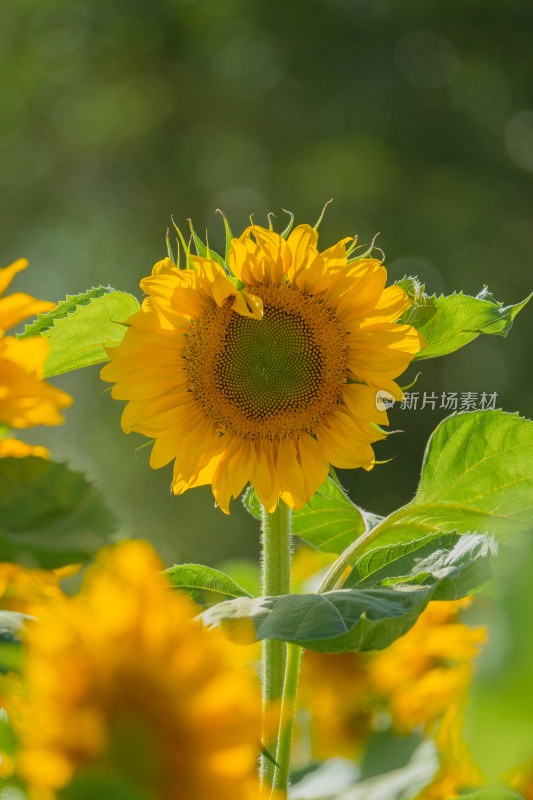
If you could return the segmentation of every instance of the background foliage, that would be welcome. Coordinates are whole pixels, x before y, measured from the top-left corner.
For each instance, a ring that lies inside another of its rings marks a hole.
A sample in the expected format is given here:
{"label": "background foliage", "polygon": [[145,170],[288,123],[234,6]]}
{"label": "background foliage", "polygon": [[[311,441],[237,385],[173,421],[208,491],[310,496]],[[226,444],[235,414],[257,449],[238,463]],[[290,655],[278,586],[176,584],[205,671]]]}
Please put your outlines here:
{"label": "background foliage", "polygon": [[[379,231],[392,281],[416,273],[432,292],[477,294],[484,284],[506,305],[522,300],[531,290],[533,230],[528,207],[533,169],[533,102],[529,76],[533,67],[530,37],[533,9],[528,1],[465,0],[452,6],[409,0],[308,0],[303,18],[299,5],[272,0],[90,0],[3,0],[1,13],[0,182],[5,209],[0,220],[3,265],[24,255],[32,266],[16,286],[53,301],[107,283],[139,297],[138,281],[164,253],[164,235],[171,213],[181,226],[191,216],[199,233],[208,225],[212,244],[222,244],[224,231],[214,209],[221,206],[237,231],[253,212],[261,224],[267,211],[294,210],[298,222],[315,221],[325,201],[335,196],[320,230],[325,245],[354,232],[366,243]],[[133,535],[151,537],[167,561],[206,561],[256,553],[257,539],[255,521],[236,504],[230,521],[214,510],[210,490],[196,490],[178,499],[169,496],[169,470],[149,471],[147,448],[134,455],[144,438],[119,430],[120,404],[111,400],[94,367],[56,380],[76,398],[62,429],[30,433],[26,438],[49,446],[57,459],[66,459],[107,489],[108,500]],[[528,367],[533,320],[527,309],[516,321],[509,341],[484,336],[450,358],[412,365],[404,383],[422,370],[415,392],[498,392],[498,407],[532,417],[533,387]],[[415,492],[424,445],[435,425],[450,412],[437,408],[411,411],[393,408],[391,426],[405,432],[378,445],[378,458],[393,460],[369,473],[340,474],[355,502],[380,515],[409,501]]]}

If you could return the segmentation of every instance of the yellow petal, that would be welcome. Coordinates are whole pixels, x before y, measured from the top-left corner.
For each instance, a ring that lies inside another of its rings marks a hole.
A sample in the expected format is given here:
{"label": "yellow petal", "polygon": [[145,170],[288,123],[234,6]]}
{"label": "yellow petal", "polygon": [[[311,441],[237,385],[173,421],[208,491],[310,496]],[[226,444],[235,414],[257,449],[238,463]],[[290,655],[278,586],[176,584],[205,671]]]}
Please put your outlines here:
{"label": "yellow petal", "polygon": [[6,438],[0,438],[0,458],[7,457],[26,458],[24,457],[30,456],[41,457],[47,459],[49,458],[49,453],[44,447],[38,446],[32,446],[18,439]]}
{"label": "yellow petal", "polygon": [[0,296],[4,293],[6,289],[10,284],[14,276],[19,272],[27,268],[29,262],[25,259],[19,259],[5,268],[0,268]]}
{"label": "yellow petal", "polygon": [[256,460],[256,453],[253,443],[249,440],[243,440],[235,437],[227,447],[213,476],[213,493],[217,503],[225,513],[229,513],[229,504],[231,499],[237,497],[251,478]]}
{"label": "yellow petal", "polygon": [[348,441],[343,432],[329,427],[324,424],[317,426],[316,432],[316,436],[324,455],[330,463],[337,467],[350,469],[360,467],[367,469],[371,469],[375,460],[374,454],[371,446],[366,444],[360,444]]}
{"label": "yellow petal", "polygon": [[355,418],[372,421],[388,426],[388,417],[386,411],[376,406],[376,399],[378,391],[375,387],[360,383],[358,384],[346,384],[343,388],[342,392],[344,404],[351,415]]}
{"label": "yellow petal", "polygon": [[29,318],[48,311],[55,307],[54,303],[38,300],[25,293],[14,293],[4,298],[0,299],[0,330],[6,331],[20,322]]}
{"label": "yellow petal", "polygon": [[301,432],[299,438],[298,445],[305,484],[306,503],[326,479],[329,471],[329,462],[324,456],[318,442],[311,436],[305,432]]}

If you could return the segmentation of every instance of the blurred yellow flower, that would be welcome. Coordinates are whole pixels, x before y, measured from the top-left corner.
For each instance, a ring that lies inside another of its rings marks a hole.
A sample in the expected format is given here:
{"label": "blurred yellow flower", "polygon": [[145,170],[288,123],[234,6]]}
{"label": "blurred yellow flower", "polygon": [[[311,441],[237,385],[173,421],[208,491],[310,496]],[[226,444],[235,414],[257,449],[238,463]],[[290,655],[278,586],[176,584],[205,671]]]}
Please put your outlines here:
{"label": "blurred yellow flower", "polygon": [[13,563],[0,563],[0,609],[14,611],[26,614],[33,615],[43,604],[53,602],[65,596],[59,584],[62,579],[74,574],[79,570],[79,565],[68,566],[53,570],[46,570],[25,568]]}
{"label": "blurred yellow flower", "polygon": [[41,446],[32,446],[20,440],[6,437],[0,439],[0,458],[9,457],[24,458],[28,456],[32,456],[45,458],[49,458],[49,453],[47,449]]}
{"label": "blurred yellow flower", "polygon": [[431,783],[421,791],[415,800],[450,800],[459,796],[462,790],[482,786],[485,782],[484,776],[476,765],[472,755],[463,735],[464,723],[463,707],[465,702],[464,696],[457,701],[451,703],[445,713],[439,725],[435,739],[440,758],[440,768]]}
{"label": "blurred yellow flower", "polygon": [[16,273],[27,267],[28,262],[22,258],[6,268],[0,269],[0,425],[16,428],[25,428],[40,424],[50,425],[62,423],[63,419],[59,409],[68,407],[73,399],[64,392],[42,381],[43,366],[48,354],[48,342],[42,337],[36,336],[21,340],[5,335],[6,331],[23,320],[54,308],[54,304],[36,299],[24,293],[14,293],[6,297],[2,296]]}
{"label": "blurred yellow flower", "polygon": [[[462,609],[469,605],[470,599],[430,603],[413,628],[385,650],[373,653],[321,654],[306,650],[302,665],[300,696],[301,706],[308,709],[310,716],[311,749],[314,756],[321,759],[337,755],[354,758],[375,726],[378,715],[385,711],[390,717],[392,725],[399,734],[408,734],[421,725],[428,731],[433,731],[436,723],[447,714],[450,708],[458,708],[464,703],[471,679],[472,663],[486,637],[485,628],[472,628],[461,622],[459,616]],[[456,731],[449,718],[443,725],[438,744],[445,745]],[[453,763],[455,748],[446,763]]]}
{"label": "blurred yellow flower", "polygon": [[129,401],[121,417],[124,432],[136,431],[155,439],[150,462],[155,469],[174,461],[173,490],[177,495],[194,486],[211,483],[216,501],[226,513],[230,502],[250,481],[267,511],[273,511],[280,497],[292,508],[300,509],[327,477],[329,466],[372,469],[375,461],[371,444],[385,436],[374,423],[388,423],[386,411],[376,408],[376,391],[386,390],[399,400],[403,394],[394,381],[424,344],[415,328],[395,322],[412,302],[400,286],[385,287],[386,270],[376,258],[350,259],[345,239],[319,253],[317,231],[306,224],[298,227],[286,239],[274,232],[253,224],[232,242],[227,264],[235,277],[230,279],[223,267],[209,258],[191,257],[193,269],[180,270],[168,259],[158,263],[140,286],[148,295],[140,311],[132,317],[121,345],[108,349],[112,361],[102,369],[102,379],[115,383],[113,397]]}
{"label": "blurred yellow flower", "polygon": [[369,662],[370,676],[375,693],[387,697],[394,726],[399,732],[409,732],[419,725],[430,726],[459,698],[463,699],[471,681],[473,660],[486,640],[486,631],[484,627],[471,628],[460,621],[460,612],[471,603],[470,597],[459,601],[431,602],[411,630],[404,636],[398,639],[387,649],[375,654]]}
{"label": "blurred yellow flower", "polygon": [[103,550],[96,565],[89,569],[80,594],[72,599],[61,599],[43,606],[40,621],[30,627],[27,637],[26,681],[28,695],[17,727],[21,743],[17,766],[19,774],[27,780],[34,797],[54,797],[54,792],[90,769],[114,776],[161,800],[243,800],[258,796],[255,774],[260,741],[260,698],[253,672],[244,663],[239,651],[216,632],[206,632],[193,618],[197,610],[183,595],[170,591],[162,576],[156,574],[163,566],[148,543],[131,541]]}

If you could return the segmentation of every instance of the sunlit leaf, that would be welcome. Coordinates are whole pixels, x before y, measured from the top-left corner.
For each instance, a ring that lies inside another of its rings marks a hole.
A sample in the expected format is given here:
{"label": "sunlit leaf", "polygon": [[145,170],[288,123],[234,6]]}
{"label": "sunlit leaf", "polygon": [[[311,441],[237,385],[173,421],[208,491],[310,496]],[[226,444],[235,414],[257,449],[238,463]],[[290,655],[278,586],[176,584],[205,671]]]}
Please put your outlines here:
{"label": "sunlit leaf", "polygon": [[424,534],[454,530],[461,534],[470,531],[493,533],[502,542],[508,541],[517,535],[533,528],[533,422],[518,416],[500,411],[485,410],[454,415],[444,420],[433,432],[426,449],[418,491],[411,502],[386,518],[375,530],[379,537],[379,544],[409,541]]}
{"label": "sunlit leaf", "polygon": [[99,287],[83,294],[69,297],[49,313],[41,315],[32,325],[27,326],[21,338],[41,334],[50,343],[50,353],[45,363],[45,377],[49,377],[80,368],[107,361],[108,356],[104,347],[119,344],[127,328],[126,320],[139,309],[139,303],[133,295],[116,291],[110,287]]}
{"label": "sunlit leaf", "polygon": [[462,597],[490,576],[491,543],[487,537],[475,536],[472,542],[476,546],[462,547],[452,538],[446,546],[441,540],[439,549],[443,551],[438,561],[438,574],[422,573],[420,582],[406,582],[389,585],[337,590],[320,594],[289,595],[254,599],[243,597],[216,605],[204,612],[202,618],[207,627],[222,626],[230,631],[241,629],[244,620],[252,621],[257,639],[276,639],[296,644],[321,652],[369,651],[383,649],[409,630],[430,601],[435,598]]}
{"label": "sunlit leaf", "polygon": [[198,605],[209,606],[230,599],[238,597],[251,597],[248,593],[232,579],[221,571],[199,564],[179,564],[164,571],[172,587],[186,592]]}
{"label": "sunlit leaf", "polygon": [[496,301],[486,287],[475,297],[458,293],[447,296],[428,296],[424,291],[424,287],[414,278],[404,278],[397,283],[402,286],[414,300],[413,305],[402,315],[401,322],[414,326],[425,338],[427,344],[413,359],[419,360],[448,354],[469,343],[481,334],[494,334],[507,337],[517,313],[528,303],[533,294],[517,304],[504,307],[503,303]]}
{"label": "sunlit leaf", "polygon": [[453,532],[436,536],[429,536],[404,544],[397,544],[380,547],[366,553],[357,560],[344,583],[342,588],[357,588],[413,582],[422,585],[436,585],[432,600],[455,600],[488,580],[491,576],[488,554],[497,552],[494,542],[481,535],[475,534],[458,534]]}

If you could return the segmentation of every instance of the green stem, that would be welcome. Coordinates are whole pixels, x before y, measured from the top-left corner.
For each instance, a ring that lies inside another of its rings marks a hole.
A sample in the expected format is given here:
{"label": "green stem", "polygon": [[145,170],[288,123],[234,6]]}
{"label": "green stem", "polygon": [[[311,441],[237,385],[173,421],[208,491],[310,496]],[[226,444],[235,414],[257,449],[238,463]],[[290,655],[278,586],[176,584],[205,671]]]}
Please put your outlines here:
{"label": "green stem", "polygon": [[293,731],[300,666],[303,648],[289,643],[282,703],[280,727],[276,756],[277,767],[275,769],[273,788],[286,794],[287,789]]}
{"label": "green stem", "polygon": [[316,592],[320,594],[334,589],[346,568],[352,564],[355,556],[380,534],[379,526],[376,527],[364,533],[347,548],[332,565],[324,577]]}
{"label": "green stem", "polygon": [[[280,500],[275,511],[270,514],[263,508],[262,565],[262,588],[263,596],[287,595],[290,591],[290,509]],[[287,652],[286,642],[266,639],[263,643],[263,707],[264,713],[263,740],[264,746],[274,759],[277,745],[277,733],[270,732],[272,715],[271,708],[282,696]],[[272,785],[274,773],[274,764],[268,757],[262,756],[260,772],[262,785]]]}

